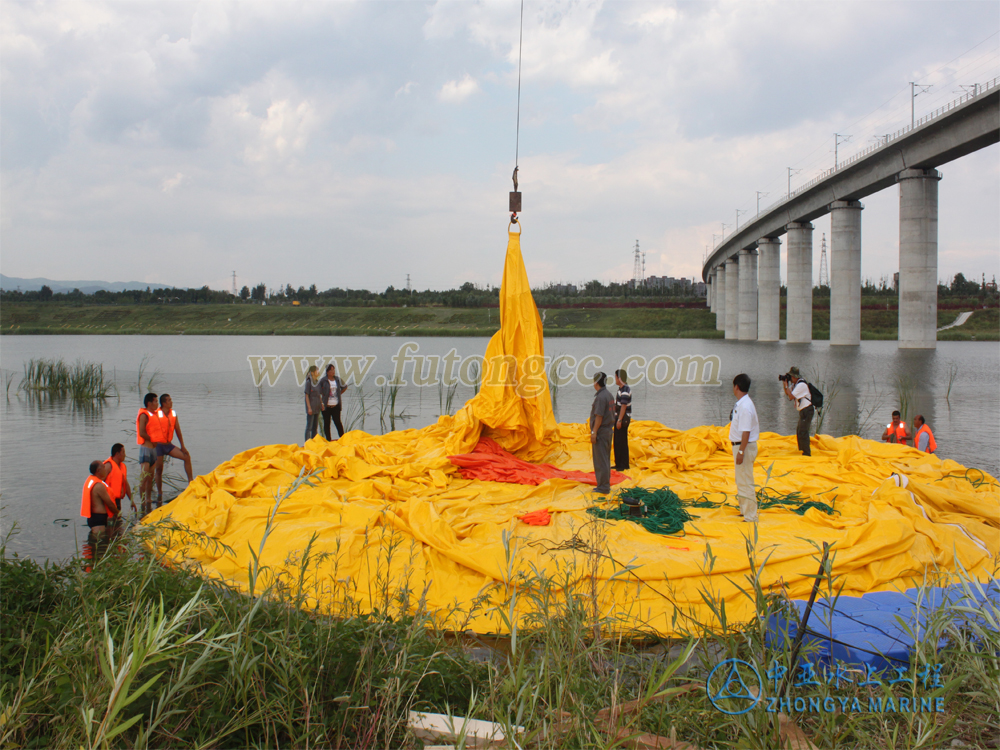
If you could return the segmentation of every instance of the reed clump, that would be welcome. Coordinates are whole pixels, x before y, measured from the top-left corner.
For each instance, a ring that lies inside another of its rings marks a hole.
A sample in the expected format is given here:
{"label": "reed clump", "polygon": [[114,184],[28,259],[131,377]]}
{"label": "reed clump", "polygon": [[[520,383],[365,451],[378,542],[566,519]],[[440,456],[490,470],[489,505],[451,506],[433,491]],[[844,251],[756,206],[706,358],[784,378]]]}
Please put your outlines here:
{"label": "reed clump", "polygon": [[105,376],[102,364],[78,361],[72,365],[68,365],[62,360],[32,359],[24,365],[24,373],[18,387],[18,391],[30,395],[39,396],[43,395],[55,398],[68,398],[78,402],[107,400],[113,394],[117,395],[117,389],[113,380]]}
{"label": "reed clump", "polygon": [[[322,585],[373,589],[374,611],[358,612],[347,595],[322,611],[311,597],[327,553],[315,550],[315,536],[295,558],[296,576],[282,577],[261,564],[268,533],[255,545],[252,596],[159,557],[166,535],[184,535],[209,549],[218,542],[166,524],[127,534],[87,572],[80,561],[41,564],[12,556],[0,545],[0,596],[4,626],[0,632],[0,744],[5,747],[247,747],[420,748],[405,726],[409,709],[494,721],[503,726],[511,748],[630,748],[646,733],[689,743],[692,748],[771,748],[788,746],[795,730],[820,747],[940,747],[956,737],[973,746],[987,744],[1000,715],[999,613],[994,605],[981,609],[945,608],[922,626],[912,672],[932,662],[944,665],[935,695],[945,699],[945,714],[791,713],[790,724],[760,707],[739,716],[717,711],[706,692],[707,676],[722,659],[737,658],[759,670],[768,696],[777,692],[766,677],[778,666],[790,667],[790,635],[776,641],[767,637],[768,618],[791,611],[780,590],[766,587],[768,554],[753,537],[746,542],[752,572],[739,584],[760,617],[739,626],[727,620],[726,602],[703,590],[716,621],[710,624],[691,621],[679,606],[673,628],[682,635],[666,641],[649,630],[623,630],[620,620],[599,610],[607,587],[627,582],[643,595],[638,564],[617,564],[609,576],[601,520],[582,528],[570,562],[549,573],[521,564],[516,540],[507,536],[508,574],[476,604],[505,612],[510,635],[500,638],[441,632],[418,592],[389,583],[390,558],[372,570],[372,580],[360,584],[332,579]],[[867,698],[871,688],[824,683],[814,688],[818,698]],[[819,575],[822,596],[837,597],[835,556]],[[882,689],[906,696],[913,688],[906,685]],[[269,518],[277,517],[282,498],[277,498]],[[408,553],[390,545],[388,556]],[[709,553],[705,572],[716,563]]]}

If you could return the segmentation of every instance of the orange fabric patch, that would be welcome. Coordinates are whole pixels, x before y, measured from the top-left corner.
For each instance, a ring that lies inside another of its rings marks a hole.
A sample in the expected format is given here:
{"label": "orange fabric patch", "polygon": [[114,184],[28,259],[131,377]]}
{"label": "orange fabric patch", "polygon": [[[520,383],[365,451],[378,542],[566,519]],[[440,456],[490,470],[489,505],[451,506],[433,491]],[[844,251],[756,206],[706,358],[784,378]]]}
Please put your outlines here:
{"label": "orange fabric patch", "polygon": [[[550,464],[533,464],[512,455],[491,438],[482,437],[472,453],[449,456],[449,460],[459,468],[463,478],[529,485],[537,485],[549,479],[560,478],[596,486],[596,478],[593,472],[562,470]],[[629,478],[623,473],[612,470],[610,484],[617,484]]]}

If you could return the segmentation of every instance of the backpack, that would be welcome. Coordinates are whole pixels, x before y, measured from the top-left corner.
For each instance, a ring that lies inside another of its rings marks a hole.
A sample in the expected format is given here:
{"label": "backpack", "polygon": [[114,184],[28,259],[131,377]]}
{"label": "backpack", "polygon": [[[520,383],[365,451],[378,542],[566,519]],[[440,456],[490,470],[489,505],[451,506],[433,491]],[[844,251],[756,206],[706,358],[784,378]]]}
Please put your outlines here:
{"label": "backpack", "polygon": [[809,390],[811,404],[817,409],[822,409],[824,402],[824,397],[821,391],[820,391],[810,383],[806,382]]}

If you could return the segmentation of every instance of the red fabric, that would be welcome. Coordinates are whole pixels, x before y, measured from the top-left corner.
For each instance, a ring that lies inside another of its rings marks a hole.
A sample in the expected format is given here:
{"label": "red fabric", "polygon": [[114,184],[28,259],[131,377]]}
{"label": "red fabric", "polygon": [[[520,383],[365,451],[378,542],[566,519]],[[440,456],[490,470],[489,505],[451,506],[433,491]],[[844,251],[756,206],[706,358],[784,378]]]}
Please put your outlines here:
{"label": "red fabric", "polygon": [[550,525],[551,517],[548,511],[543,509],[530,512],[519,517],[525,524],[536,526],[545,526]]}
{"label": "red fabric", "polygon": [[[531,485],[537,485],[551,478],[562,478],[596,486],[596,480],[594,472],[570,471],[560,469],[550,464],[533,464],[518,458],[505,450],[491,438],[481,438],[472,453],[450,456],[449,460],[460,468],[463,478]],[[617,484],[628,478],[624,473],[612,470],[610,484]]]}

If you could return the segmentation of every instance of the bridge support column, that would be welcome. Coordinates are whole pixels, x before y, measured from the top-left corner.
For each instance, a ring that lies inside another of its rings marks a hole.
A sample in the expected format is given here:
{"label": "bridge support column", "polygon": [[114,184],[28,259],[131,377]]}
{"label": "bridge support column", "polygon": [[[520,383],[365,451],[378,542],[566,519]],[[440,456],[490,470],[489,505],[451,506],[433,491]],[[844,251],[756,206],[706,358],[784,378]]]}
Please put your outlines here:
{"label": "bridge support column", "polygon": [[860,345],[861,253],[861,212],[864,206],[858,201],[836,201],[831,204],[831,258],[830,265],[831,287],[830,318],[830,345]]}
{"label": "bridge support column", "polygon": [[758,341],[778,341],[780,328],[780,271],[779,266],[780,238],[761,238],[758,242],[758,273],[759,277],[758,298]]}
{"label": "bridge support column", "polygon": [[727,293],[726,286],[726,277],[725,264],[716,267],[713,271],[713,275],[715,280],[716,290],[714,296],[714,301],[716,317],[716,330],[721,331],[725,331]]}
{"label": "bridge support column", "polygon": [[710,312],[714,312],[714,302],[713,298],[714,286],[713,282],[714,280],[714,273],[710,272],[707,279],[706,286],[706,304]]}
{"label": "bridge support column", "polygon": [[738,264],[739,292],[738,339],[756,341],[758,336],[758,284],[757,273],[758,257],[756,251],[752,249],[740,250]]}
{"label": "bridge support column", "polygon": [[726,277],[725,334],[725,339],[738,339],[739,296],[738,263],[737,258],[731,258],[726,261],[725,268]]}
{"label": "bridge support column", "polygon": [[900,194],[898,348],[936,349],[937,317],[938,231],[938,181],[942,178],[935,169],[906,169],[898,175]]}
{"label": "bridge support column", "polygon": [[810,343],[812,339],[812,240],[813,224],[806,222],[794,222],[786,225],[787,235],[787,284],[786,339],[788,343]]}

